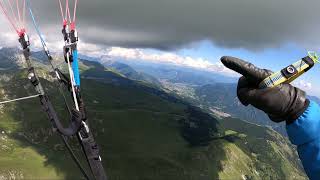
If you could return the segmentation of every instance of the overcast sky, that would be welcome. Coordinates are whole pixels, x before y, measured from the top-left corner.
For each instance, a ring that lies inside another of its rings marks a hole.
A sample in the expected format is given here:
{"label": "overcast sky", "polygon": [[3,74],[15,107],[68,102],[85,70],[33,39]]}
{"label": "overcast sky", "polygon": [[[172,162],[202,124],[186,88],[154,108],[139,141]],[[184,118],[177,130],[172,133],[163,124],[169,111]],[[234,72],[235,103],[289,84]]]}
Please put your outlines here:
{"label": "overcast sky", "polygon": [[[301,0],[79,0],[78,17],[78,23],[82,39],[87,42],[113,46],[151,48],[170,50],[187,46],[196,41],[208,39],[223,47],[232,48],[245,48],[255,50],[266,48],[275,48],[289,42],[300,44],[301,46],[311,48],[317,48],[320,46],[318,32],[320,32],[319,14],[320,1],[316,0],[303,1]],[[30,0],[38,20],[43,30],[50,36],[56,35],[61,21],[59,8],[57,0]],[[6,31],[6,27],[1,30]]]}

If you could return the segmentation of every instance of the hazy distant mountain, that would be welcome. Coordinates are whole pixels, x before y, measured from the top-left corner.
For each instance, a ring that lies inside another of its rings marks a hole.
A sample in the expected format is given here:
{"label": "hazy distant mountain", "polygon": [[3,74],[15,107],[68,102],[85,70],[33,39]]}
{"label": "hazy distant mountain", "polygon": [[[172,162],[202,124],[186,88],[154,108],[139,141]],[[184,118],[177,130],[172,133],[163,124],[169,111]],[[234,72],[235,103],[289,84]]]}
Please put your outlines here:
{"label": "hazy distant mountain", "polygon": [[204,106],[210,110],[215,110],[225,112],[233,116],[233,117],[237,117],[241,119],[244,119],[250,122],[261,125],[269,126],[281,133],[281,134],[286,135],[285,123],[276,123],[272,122],[264,112],[257,109],[251,106],[245,106],[241,104],[237,97],[236,92],[237,85],[235,84],[216,83],[216,84],[205,85],[200,87],[197,87],[195,91],[196,97],[198,98],[200,105]]}
{"label": "hazy distant mountain", "polygon": [[15,55],[18,51],[18,49],[12,48],[2,48],[0,51],[0,61],[1,61],[0,65],[0,69],[4,70],[4,69],[8,70],[9,69],[16,69],[18,66],[17,61],[17,57],[12,55]]}
{"label": "hazy distant mountain", "polygon": [[320,105],[320,99],[318,97],[314,96],[308,96],[309,99],[314,101]]}
{"label": "hazy distant mountain", "polygon": [[143,81],[148,82],[155,85],[161,85],[161,84],[158,80],[158,79],[148,74],[141,72],[139,72],[134,69],[128,65],[126,64],[115,61],[104,61],[103,65],[108,68],[115,70],[115,71],[120,73],[130,79],[139,81]]}
{"label": "hazy distant mountain", "polygon": [[[218,82],[232,83],[237,81],[237,78],[230,77],[209,71],[180,66],[177,66],[169,64],[163,64],[151,62],[134,60],[113,59],[111,62],[115,62],[128,65],[138,72],[150,75],[156,78],[161,81],[162,80],[168,80],[174,83],[182,83],[202,85]],[[109,62],[110,60],[101,59],[97,58],[93,58],[92,60],[98,61],[104,64]]]}
{"label": "hazy distant mountain", "polygon": [[158,78],[158,79],[162,79],[167,80],[173,83],[184,83],[194,85],[201,85],[210,84],[218,82],[224,82],[229,83],[236,82],[238,78],[234,78],[226,76],[211,72],[188,68],[184,67],[170,66],[166,65],[160,66],[162,65],[156,66],[157,65],[151,66],[149,66],[133,64],[131,66],[137,70],[151,75]]}

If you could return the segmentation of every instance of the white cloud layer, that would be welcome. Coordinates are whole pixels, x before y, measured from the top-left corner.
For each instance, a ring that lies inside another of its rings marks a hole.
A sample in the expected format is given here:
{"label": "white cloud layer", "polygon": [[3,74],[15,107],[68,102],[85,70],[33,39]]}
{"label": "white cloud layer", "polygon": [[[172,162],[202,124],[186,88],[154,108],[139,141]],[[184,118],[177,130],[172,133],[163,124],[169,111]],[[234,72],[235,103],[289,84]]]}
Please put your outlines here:
{"label": "white cloud layer", "polygon": [[181,56],[177,54],[168,52],[161,52],[163,51],[155,52],[150,52],[140,49],[134,49],[117,47],[108,48],[105,52],[106,60],[113,59],[119,59],[119,58],[127,60],[139,60],[156,63],[162,63],[191,68],[213,72],[222,74],[234,77],[238,77],[239,75],[232,71],[224,67],[221,62],[213,63],[206,59],[200,58],[194,58],[186,56]]}
{"label": "white cloud layer", "polygon": [[[240,76],[239,75],[228,69],[224,67],[222,63],[219,62],[213,63],[206,59],[200,57],[196,58],[185,56],[181,56],[177,54],[171,52],[159,51],[151,53],[143,49],[136,48],[108,47],[91,43],[86,43],[80,39],[79,48],[82,53],[87,56],[99,58],[104,59],[116,59],[137,60],[150,62],[157,63],[164,63],[179,66],[198,69],[218,73],[229,76],[234,77]],[[0,39],[5,37],[6,41],[0,42],[0,46],[5,46],[3,47],[11,46],[18,47],[17,35],[12,32],[4,32],[0,34]],[[47,41],[47,45],[52,53],[57,53],[62,52],[63,42],[62,37],[54,40]],[[42,46],[39,37],[35,34],[30,35],[30,40],[32,43],[32,51],[42,50]],[[46,39],[46,35],[42,38]]]}
{"label": "white cloud layer", "polygon": [[295,86],[306,91],[308,91],[312,90],[312,83],[308,82],[305,80],[297,80],[292,84]]}

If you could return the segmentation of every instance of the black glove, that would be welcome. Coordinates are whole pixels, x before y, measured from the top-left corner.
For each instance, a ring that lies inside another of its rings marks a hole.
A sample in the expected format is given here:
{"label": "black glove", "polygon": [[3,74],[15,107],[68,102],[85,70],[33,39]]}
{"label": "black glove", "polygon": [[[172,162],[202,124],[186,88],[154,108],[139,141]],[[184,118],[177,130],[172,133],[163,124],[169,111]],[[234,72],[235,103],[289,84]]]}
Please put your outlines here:
{"label": "black glove", "polygon": [[298,88],[286,83],[280,85],[276,87],[272,88],[259,89],[259,84],[267,77],[272,74],[272,71],[264,69],[260,69],[256,67],[252,64],[237,58],[226,56],[221,58],[222,63],[227,67],[243,75],[239,80],[238,84],[237,93],[239,99],[242,104],[246,106],[250,104],[268,114],[268,115],[272,121],[277,122],[285,121],[289,124],[301,116],[309,105],[309,101],[306,97],[306,93]]}

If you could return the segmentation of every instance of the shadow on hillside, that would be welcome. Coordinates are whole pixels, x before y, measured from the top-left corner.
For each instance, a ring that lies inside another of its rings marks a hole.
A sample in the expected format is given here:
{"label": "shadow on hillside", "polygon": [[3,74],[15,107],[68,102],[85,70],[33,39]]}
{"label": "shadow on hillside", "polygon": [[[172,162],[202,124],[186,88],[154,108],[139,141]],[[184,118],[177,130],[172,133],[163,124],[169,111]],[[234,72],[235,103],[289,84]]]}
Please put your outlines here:
{"label": "shadow on hillside", "polygon": [[213,139],[218,136],[218,121],[208,114],[205,113],[201,111],[201,109],[192,106],[188,106],[188,107],[185,111],[188,116],[185,118],[180,120],[181,126],[181,132],[182,136],[185,140],[189,142],[190,145],[194,147],[199,146],[208,146]]}
{"label": "shadow on hillside", "polygon": [[[110,179],[131,180],[149,179],[158,180],[162,179],[175,180],[190,180],[200,178],[206,180],[217,179],[221,167],[220,161],[225,159],[225,153],[223,149],[223,145],[217,142],[212,149],[207,147],[217,134],[218,129],[216,120],[207,114],[196,108],[182,104],[174,98],[161,98],[149,90],[141,92],[141,88],[129,87],[122,88],[118,86],[107,85],[90,80],[84,80],[83,85],[90,118],[93,131],[102,150],[103,162]],[[9,113],[21,126],[13,133],[12,137],[18,140],[24,147],[32,147],[40,154],[46,157],[45,166],[54,166],[57,172],[65,175],[67,179],[79,179],[83,178],[67,152],[58,134],[53,132],[50,123],[42,111],[38,100],[34,99],[15,104],[16,108]],[[44,86],[49,93],[60,115],[66,115],[62,100],[51,82],[42,80]],[[18,96],[22,93],[23,89],[15,88],[6,90]],[[82,154],[80,148],[72,140],[72,146],[78,155]],[[114,104],[120,104],[119,108],[114,109]],[[86,164],[82,155],[82,164]],[[26,87],[29,81],[26,80]]]}

